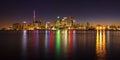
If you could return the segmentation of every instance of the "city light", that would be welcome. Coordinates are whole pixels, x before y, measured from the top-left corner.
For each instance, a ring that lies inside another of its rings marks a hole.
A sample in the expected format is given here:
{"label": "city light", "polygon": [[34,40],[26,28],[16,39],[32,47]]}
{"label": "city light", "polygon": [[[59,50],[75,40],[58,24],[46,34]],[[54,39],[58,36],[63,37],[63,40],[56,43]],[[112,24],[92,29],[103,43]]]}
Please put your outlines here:
{"label": "city light", "polygon": [[5,28],[0,30],[67,30],[65,29],[70,30],[120,30],[120,26],[118,25],[104,25],[104,26],[99,24],[97,25],[92,25],[91,23],[87,22],[84,24],[78,23],[80,22],[75,21],[74,17],[68,17],[70,18],[66,17],[61,18],[58,16],[56,20],[52,22],[51,21],[47,21],[45,22],[41,20],[35,20],[35,19],[34,17],[34,21],[30,23],[29,23],[25,21],[24,21],[21,23],[15,23],[10,27],[6,29]]}
{"label": "city light", "polygon": [[[67,17],[60,18],[59,15],[56,20],[54,22],[48,21],[45,22],[41,20],[35,20],[35,17],[33,21],[34,22],[29,23],[25,21],[22,22],[24,23],[14,23],[10,28],[4,29],[6,28],[0,30],[67,30],[65,29],[70,30],[120,30],[120,26],[118,25],[104,25],[104,26],[99,24],[97,25],[92,25],[91,23],[87,22],[84,24],[80,24],[79,22],[75,21],[74,17],[70,16],[69,18]],[[35,11],[34,14],[35,16]]]}
{"label": "city light", "polygon": [[96,30],[105,30],[107,28],[103,26],[98,26],[97,25]]}

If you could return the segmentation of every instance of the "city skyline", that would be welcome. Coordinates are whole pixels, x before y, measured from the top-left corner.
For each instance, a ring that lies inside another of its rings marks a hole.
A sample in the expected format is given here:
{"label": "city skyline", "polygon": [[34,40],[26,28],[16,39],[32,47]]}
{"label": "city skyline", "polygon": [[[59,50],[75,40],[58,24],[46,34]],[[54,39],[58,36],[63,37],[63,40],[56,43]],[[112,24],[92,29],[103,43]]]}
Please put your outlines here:
{"label": "city skyline", "polygon": [[37,0],[16,0],[18,1],[13,0],[9,1],[10,0],[4,0],[6,1],[1,1],[0,4],[0,9],[1,7],[0,14],[1,12],[0,17],[1,24],[0,22],[0,28],[5,27],[7,27],[12,24],[17,22],[21,22],[25,21],[29,22],[33,21],[33,10],[36,10],[36,20],[53,21],[51,22],[55,21],[57,16],[64,17],[66,17],[73,16],[77,22],[82,23],[89,22],[93,24],[104,24],[102,25],[116,24],[118,25],[120,21],[120,14],[118,13],[120,13],[119,9],[120,11],[119,5],[120,7],[119,1],[112,0],[106,1],[108,0],[90,0],[92,1],[86,0],[68,0],[70,1],[64,0],[39,0],[41,1]]}

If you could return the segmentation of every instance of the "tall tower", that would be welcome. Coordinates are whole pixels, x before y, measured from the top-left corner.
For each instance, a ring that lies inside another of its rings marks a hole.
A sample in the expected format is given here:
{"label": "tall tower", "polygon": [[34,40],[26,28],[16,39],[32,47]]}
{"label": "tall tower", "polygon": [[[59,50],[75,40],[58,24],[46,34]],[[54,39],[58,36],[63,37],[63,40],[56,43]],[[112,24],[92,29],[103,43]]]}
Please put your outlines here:
{"label": "tall tower", "polygon": [[74,18],[72,16],[68,17],[70,18],[70,26],[73,26],[74,22]]}
{"label": "tall tower", "polygon": [[36,20],[35,10],[33,12],[33,16],[34,22],[33,20],[34,24]]}

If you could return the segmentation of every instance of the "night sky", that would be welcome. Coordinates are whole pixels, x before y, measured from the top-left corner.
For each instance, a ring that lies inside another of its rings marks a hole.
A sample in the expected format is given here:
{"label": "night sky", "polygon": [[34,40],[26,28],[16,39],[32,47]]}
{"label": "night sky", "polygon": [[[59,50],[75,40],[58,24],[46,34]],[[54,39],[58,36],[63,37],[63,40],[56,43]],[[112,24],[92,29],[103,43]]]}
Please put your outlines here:
{"label": "night sky", "polygon": [[120,22],[120,1],[118,0],[114,1],[116,0],[1,0],[0,3],[0,27],[5,27],[11,25],[16,22],[20,22],[24,21],[31,22],[33,21],[33,10],[37,11],[36,12],[36,19],[38,20],[49,21],[53,21],[51,22],[55,21],[57,16],[63,17],[66,16],[66,17],[73,16],[77,22],[81,23],[90,22],[93,24],[119,24]]}

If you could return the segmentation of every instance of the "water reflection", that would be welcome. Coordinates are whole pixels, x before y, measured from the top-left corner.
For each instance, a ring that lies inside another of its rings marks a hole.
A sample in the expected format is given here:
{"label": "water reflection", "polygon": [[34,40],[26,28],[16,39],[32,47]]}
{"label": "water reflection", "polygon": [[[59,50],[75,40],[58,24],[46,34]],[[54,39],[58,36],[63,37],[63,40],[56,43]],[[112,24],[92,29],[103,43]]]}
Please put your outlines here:
{"label": "water reflection", "polygon": [[23,31],[22,40],[22,56],[23,60],[26,60],[27,52],[27,31],[25,30]]}
{"label": "water reflection", "polygon": [[60,39],[61,39],[60,30],[57,30],[56,33],[56,44],[55,49],[56,47],[56,53],[55,51],[57,58],[60,57],[60,46],[61,48],[60,44],[61,46],[60,42],[61,44]]}
{"label": "water reflection", "polygon": [[68,46],[69,46],[68,49],[69,55],[68,53],[69,57],[72,57],[73,47],[73,31],[71,30],[69,30],[69,38],[68,43],[69,41]]}
{"label": "water reflection", "polygon": [[98,60],[104,60],[106,57],[106,44],[105,31],[104,30],[102,31],[103,30],[98,31],[97,29],[96,42],[96,53]]}
{"label": "water reflection", "polygon": [[61,42],[62,46],[61,44],[62,52],[63,57],[69,59],[69,60],[73,58],[72,55],[73,57],[73,55],[76,51],[76,36],[75,31],[71,30],[62,30],[61,33]]}
{"label": "water reflection", "polygon": [[49,47],[49,43],[50,35],[50,31],[47,31],[46,29],[45,36],[45,53],[48,53]]}
{"label": "water reflection", "polygon": [[[120,31],[105,31],[101,30],[97,31],[78,31],[62,30],[50,31],[48,30],[44,31],[39,30],[29,31],[24,30],[22,31],[0,31],[0,33],[3,33],[0,35],[1,41],[0,39],[1,53],[1,57],[7,57],[3,60],[7,59],[12,60],[71,60],[90,60],[118,60],[116,59],[120,60]],[[96,58],[97,56],[97,59]]]}
{"label": "water reflection", "polygon": [[73,52],[75,56],[76,53],[76,31],[74,29],[73,34]]}
{"label": "water reflection", "polygon": [[51,56],[54,51],[54,36],[53,31],[50,31],[50,50]]}
{"label": "water reflection", "polygon": [[107,42],[106,46],[107,44],[106,50],[107,48],[107,55],[111,54],[110,53],[110,49],[111,51],[110,46],[110,31],[107,31]]}
{"label": "water reflection", "polygon": [[50,31],[46,30],[45,33],[45,57],[48,58],[48,56],[47,56],[49,52],[49,47],[50,35]]}
{"label": "water reflection", "polygon": [[68,35],[67,30],[61,30],[61,45],[62,43],[61,47],[62,45],[61,49],[62,47],[62,52],[64,57],[67,57],[68,43]]}
{"label": "water reflection", "polygon": [[[77,31],[69,30],[60,30],[52,31],[46,30],[45,33],[43,33],[37,30],[29,32],[32,34],[29,34],[28,35],[30,35],[30,38],[29,36],[27,38],[27,32],[26,29],[24,32],[23,30],[22,46],[22,50],[23,48],[22,53],[24,59],[25,59],[27,55],[27,51],[29,52],[28,55],[31,55],[28,57],[31,57],[37,59],[38,57],[46,59],[51,59],[52,57],[52,59],[56,58],[56,60],[67,59],[65,60],[71,59],[71,60],[75,58],[75,59],[80,58],[88,57],[89,58],[88,56],[93,57],[91,56],[93,52],[91,52],[92,50],[93,49],[89,50],[86,49],[93,48],[93,45],[91,45],[95,43],[95,42],[93,42],[95,38],[93,38],[91,34],[94,34],[90,32],[84,31],[80,31],[80,34],[76,34],[78,33]],[[106,44],[109,44],[110,43],[109,40],[109,32],[107,32],[107,43],[106,42],[106,34],[105,34],[106,32],[101,30],[102,31],[97,31],[97,35],[96,33],[93,33],[96,34],[96,52],[97,58],[99,60],[104,60],[106,57]],[[28,51],[27,49],[27,42],[30,43],[30,47]],[[42,40],[43,38],[44,43],[40,43]],[[41,37],[42,35],[42,34],[46,37]],[[46,49],[43,49],[43,45],[44,47]],[[42,56],[43,54],[44,56],[44,57]],[[108,45],[107,47],[109,48]],[[29,37],[29,40],[28,38]],[[29,41],[31,42],[28,42]],[[95,45],[94,46],[95,48]]]}
{"label": "water reflection", "polygon": [[33,33],[34,37],[34,48],[35,50],[34,49],[35,53],[35,57],[39,58],[38,57],[39,51],[39,32],[40,31],[36,30],[32,32],[35,32]]}

